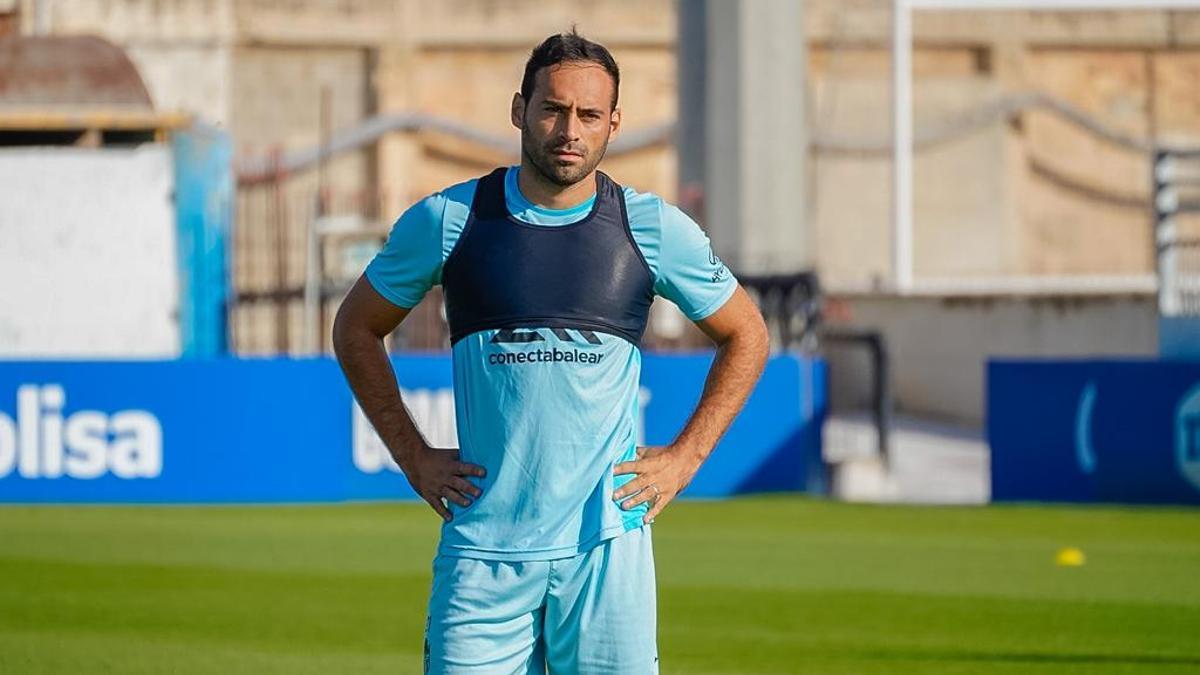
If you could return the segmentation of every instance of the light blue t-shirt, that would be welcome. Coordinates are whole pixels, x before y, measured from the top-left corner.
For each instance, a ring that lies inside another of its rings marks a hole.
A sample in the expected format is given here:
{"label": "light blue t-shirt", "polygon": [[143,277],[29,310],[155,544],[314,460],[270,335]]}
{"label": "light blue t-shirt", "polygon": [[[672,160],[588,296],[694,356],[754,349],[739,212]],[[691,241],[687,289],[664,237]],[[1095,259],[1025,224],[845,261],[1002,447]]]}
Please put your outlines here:
{"label": "light blue t-shirt", "polygon": [[[534,343],[493,342],[495,328],[467,335],[453,345],[452,354],[458,437],[462,460],[486,467],[487,478],[475,480],[484,494],[467,508],[450,503],[453,519],[443,525],[439,554],[495,560],[545,560],[573,556],[624,532],[641,526],[646,505],[626,511],[612,500],[612,492],[633,475],[613,476],[614,464],[635,458],[641,352],[625,338],[600,333],[598,343],[575,339],[565,331],[540,331],[545,339]],[[709,239],[694,221],[656,195],[623,188],[632,237],[653,274],[655,293],[675,303],[692,320],[701,320],[717,310],[733,295],[737,282],[710,247]],[[400,307],[415,307],[431,287],[441,282],[442,266],[456,244],[466,222],[478,182],[471,179],[413,204],[396,222],[383,249],[366,268],[366,277],[379,294]],[[591,210],[596,197],[568,210],[550,210],[531,203],[522,195],[517,184],[518,166],[505,174],[506,207],[515,218],[536,225],[559,226],[581,221]]]}

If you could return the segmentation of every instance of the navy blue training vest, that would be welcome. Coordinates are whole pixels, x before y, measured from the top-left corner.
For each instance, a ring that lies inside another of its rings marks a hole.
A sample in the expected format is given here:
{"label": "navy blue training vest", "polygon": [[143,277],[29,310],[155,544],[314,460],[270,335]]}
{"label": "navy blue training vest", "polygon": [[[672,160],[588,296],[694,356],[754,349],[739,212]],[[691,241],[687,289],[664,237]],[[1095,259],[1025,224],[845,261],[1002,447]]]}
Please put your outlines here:
{"label": "navy blue training vest", "polygon": [[442,281],[452,345],[465,336],[482,330],[539,327],[593,330],[620,336],[637,346],[644,331],[653,295],[653,276],[633,238],[628,222],[623,189],[603,173],[596,171],[597,195],[591,211],[582,220],[568,225],[547,226],[524,223],[509,214],[505,199],[505,167],[479,179],[471,210],[459,239],[443,266]]}

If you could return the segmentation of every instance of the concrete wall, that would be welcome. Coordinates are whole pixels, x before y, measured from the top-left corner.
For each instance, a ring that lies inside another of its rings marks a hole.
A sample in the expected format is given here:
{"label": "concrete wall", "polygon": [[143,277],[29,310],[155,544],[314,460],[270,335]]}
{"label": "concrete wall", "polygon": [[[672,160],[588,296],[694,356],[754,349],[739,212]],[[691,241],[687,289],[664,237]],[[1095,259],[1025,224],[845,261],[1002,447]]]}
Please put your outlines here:
{"label": "concrete wall", "polygon": [[[298,50],[281,46],[244,46],[234,50],[236,67],[232,87],[235,146],[242,152],[264,154],[276,149],[311,147],[321,141],[321,99],[323,90],[329,94],[328,122],[331,131],[352,127],[372,115],[369,57],[367,50],[352,47],[327,47]],[[289,178],[286,184],[287,224],[292,245],[288,251],[289,283],[300,283],[304,275],[304,237],[317,192],[317,171],[310,170]],[[370,188],[372,169],[369,149],[337,156],[327,166],[327,187],[331,193],[343,198],[366,192]],[[270,269],[259,269],[259,273],[270,274]]]}
{"label": "concrete wall", "polygon": [[[276,141],[293,146],[316,143],[320,71],[336,75],[335,129],[375,112],[422,111],[516,138],[507,121],[507,105],[530,47],[548,34],[575,25],[611,47],[623,67],[625,129],[632,131],[675,119],[675,5],[671,0],[533,1],[309,0],[285,3],[262,0],[44,0],[51,33],[99,33],[128,49],[160,108],[187,110],[231,129],[239,153],[260,152]],[[1031,113],[1014,126],[1001,125],[917,155],[915,268],[918,278],[964,275],[1149,272],[1151,263],[1145,158],[1112,147],[1041,113]],[[996,97],[1033,89],[1067,99],[1116,129],[1186,142],[1200,140],[1200,54],[1200,12],[919,12],[914,17],[917,127],[933,127]],[[802,31],[811,45],[808,85],[813,135],[834,134],[858,140],[889,138],[890,1],[806,0]],[[800,196],[815,228],[817,266],[831,285],[858,285],[889,273],[888,237],[889,161],[886,155],[866,157],[817,156]],[[429,134],[386,141],[369,169],[336,167],[330,172],[353,191],[371,190],[389,219],[418,197],[513,158]],[[675,198],[675,152],[666,144],[605,164],[620,181]],[[34,0],[16,0],[30,25]],[[267,60],[298,62],[294,67],[266,64]],[[1080,191],[1046,176],[1064,177]]]}
{"label": "concrete wall", "polygon": [[[165,111],[187,111],[212,124],[227,127],[231,122],[231,91],[229,85],[232,66],[231,57],[235,24],[233,0],[175,0],[169,3],[120,0],[37,0],[45,6],[49,32],[57,35],[80,34],[100,35],[124,48],[138,69],[157,109]],[[19,0],[26,23],[32,23],[34,0]],[[27,24],[26,32],[34,28]]]}
{"label": "concrete wall", "polygon": [[0,180],[5,196],[0,202],[0,289],[0,358],[133,357],[174,357],[179,354],[178,277],[171,155],[167,146],[144,145],[134,150],[55,148],[0,149]]}
{"label": "concrete wall", "polygon": [[[1033,296],[965,295],[954,297],[843,296],[832,298],[833,303],[843,303],[843,316],[858,326],[878,329],[885,335],[891,358],[891,370],[897,410],[904,413],[978,427],[984,423],[984,370],[987,358],[1003,356],[1025,357],[1152,356],[1158,352],[1156,299],[1150,294],[1076,294]],[[835,409],[867,407],[870,378],[864,353],[839,347],[830,351],[832,386]]]}
{"label": "concrete wall", "polygon": [[[1006,169],[1016,148],[1012,135],[1000,124],[916,154],[914,165],[915,236],[914,266],[918,276],[935,277],[1003,275],[1022,272],[1020,234],[1008,226],[1015,210],[1013,176]],[[891,266],[890,207],[891,162],[887,157],[816,153],[811,163],[811,186],[807,205],[816,227],[817,267],[826,283],[835,287],[889,278]],[[882,138],[891,97],[885,82],[851,77],[830,88],[820,81],[814,85],[814,124],[823,134],[849,139]],[[944,111],[979,106],[999,95],[998,87],[984,78],[965,76],[958,80],[931,78],[916,85],[917,114],[926,119],[947,115]]]}
{"label": "concrete wall", "polygon": [[[1148,156],[1105,141],[1046,112],[1030,111],[1007,124],[1000,121],[953,142],[916,153],[914,267],[917,278],[1062,274],[1123,275],[1153,272]],[[939,128],[986,103],[1029,91],[1043,92],[1070,103],[1106,127],[1136,138],[1200,145],[1200,57],[1195,56],[1200,12],[918,12],[914,16],[914,119],[918,133]],[[806,23],[811,49],[814,137],[833,136],[886,143],[890,137],[890,12],[882,1],[848,4],[813,0]],[[861,286],[889,273],[890,160],[886,153],[862,157],[817,156],[810,196],[818,213],[819,267],[830,286]]]}

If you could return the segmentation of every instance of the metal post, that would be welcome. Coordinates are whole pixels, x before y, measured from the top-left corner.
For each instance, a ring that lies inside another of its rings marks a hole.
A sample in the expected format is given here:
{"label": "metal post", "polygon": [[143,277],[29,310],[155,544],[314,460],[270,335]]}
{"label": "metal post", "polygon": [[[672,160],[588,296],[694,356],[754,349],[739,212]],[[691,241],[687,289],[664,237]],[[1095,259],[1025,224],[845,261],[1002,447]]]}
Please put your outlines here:
{"label": "metal post", "polygon": [[304,303],[305,347],[309,354],[319,354],[324,348],[322,337],[324,320],[322,311],[323,300],[319,295],[324,274],[321,251],[321,224],[329,211],[328,163],[330,154],[331,124],[331,93],[329,85],[324,85],[321,90],[319,115],[320,135],[317,169],[317,190],[313,217],[308,222]]}
{"label": "metal post", "polygon": [[[321,272],[319,259],[321,210],[318,204],[314,209],[314,217],[310,219],[307,227],[306,256],[306,270],[304,291],[305,349],[312,354],[319,353],[319,334],[317,324],[320,319],[319,307],[321,300],[320,296]],[[319,195],[316,201],[320,202]]]}
{"label": "metal post", "polygon": [[678,159],[677,203],[686,213],[703,225],[708,221],[704,210],[705,154],[707,110],[706,106],[708,61],[707,56],[707,4],[705,0],[681,0],[678,5],[677,73],[678,85],[678,118],[675,141]]}
{"label": "metal post", "polygon": [[1152,155],[1152,171],[1153,183],[1152,206],[1153,213],[1159,314],[1165,318],[1179,314],[1178,299],[1175,284],[1177,277],[1175,266],[1175,222],[1174,215],[1178,208],[1178,194],[1171,186],[1173,169],[1173,162],[1170,154],[1158,148]]}
{"label": "metal post", "polygon": [[911,11],[908,0],[894,0],[893,7],[892,63],[893,131],[892,202],[892,248],[893,282],[896,291],[903,293],[911,289],[913,277],[912,247],[913,209],[913,166],[912,73],[911,56],[912,44]]}
{"label": "metal post", "polygon": [[885,339],[881,332],[871,333],[868,342],[874,366],[874,409],[880,459],[885,469],[890,466],[892,457],[889,434],[892,424],[893,396],[891,388],[890,361]]}
{"label": "metal post", "polygon": [[288,280],[288,247],[286,203],[283,184],[286,178],[286,172],[281,165],[282,150],[277,146],[272,149],[272,174],[269,186],[272,207],[270,219],[275,261],[276,321],[276,353],[286,355],[289,351],[290,341],[289,336],[290,302],[286,294],[286,287]]}

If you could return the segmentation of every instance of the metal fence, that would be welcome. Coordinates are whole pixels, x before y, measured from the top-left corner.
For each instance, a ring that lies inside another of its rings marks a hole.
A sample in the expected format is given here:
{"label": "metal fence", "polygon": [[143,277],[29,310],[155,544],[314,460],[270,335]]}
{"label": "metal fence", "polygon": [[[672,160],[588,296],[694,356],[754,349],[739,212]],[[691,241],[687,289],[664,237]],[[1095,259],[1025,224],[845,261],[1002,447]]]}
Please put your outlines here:
{"label": "metal fence", "polygon": [[1181,151],[1157,150],[1154,156],[1154,209],[1159,312],[1162,317],[1200,317],[1200,150]]}

